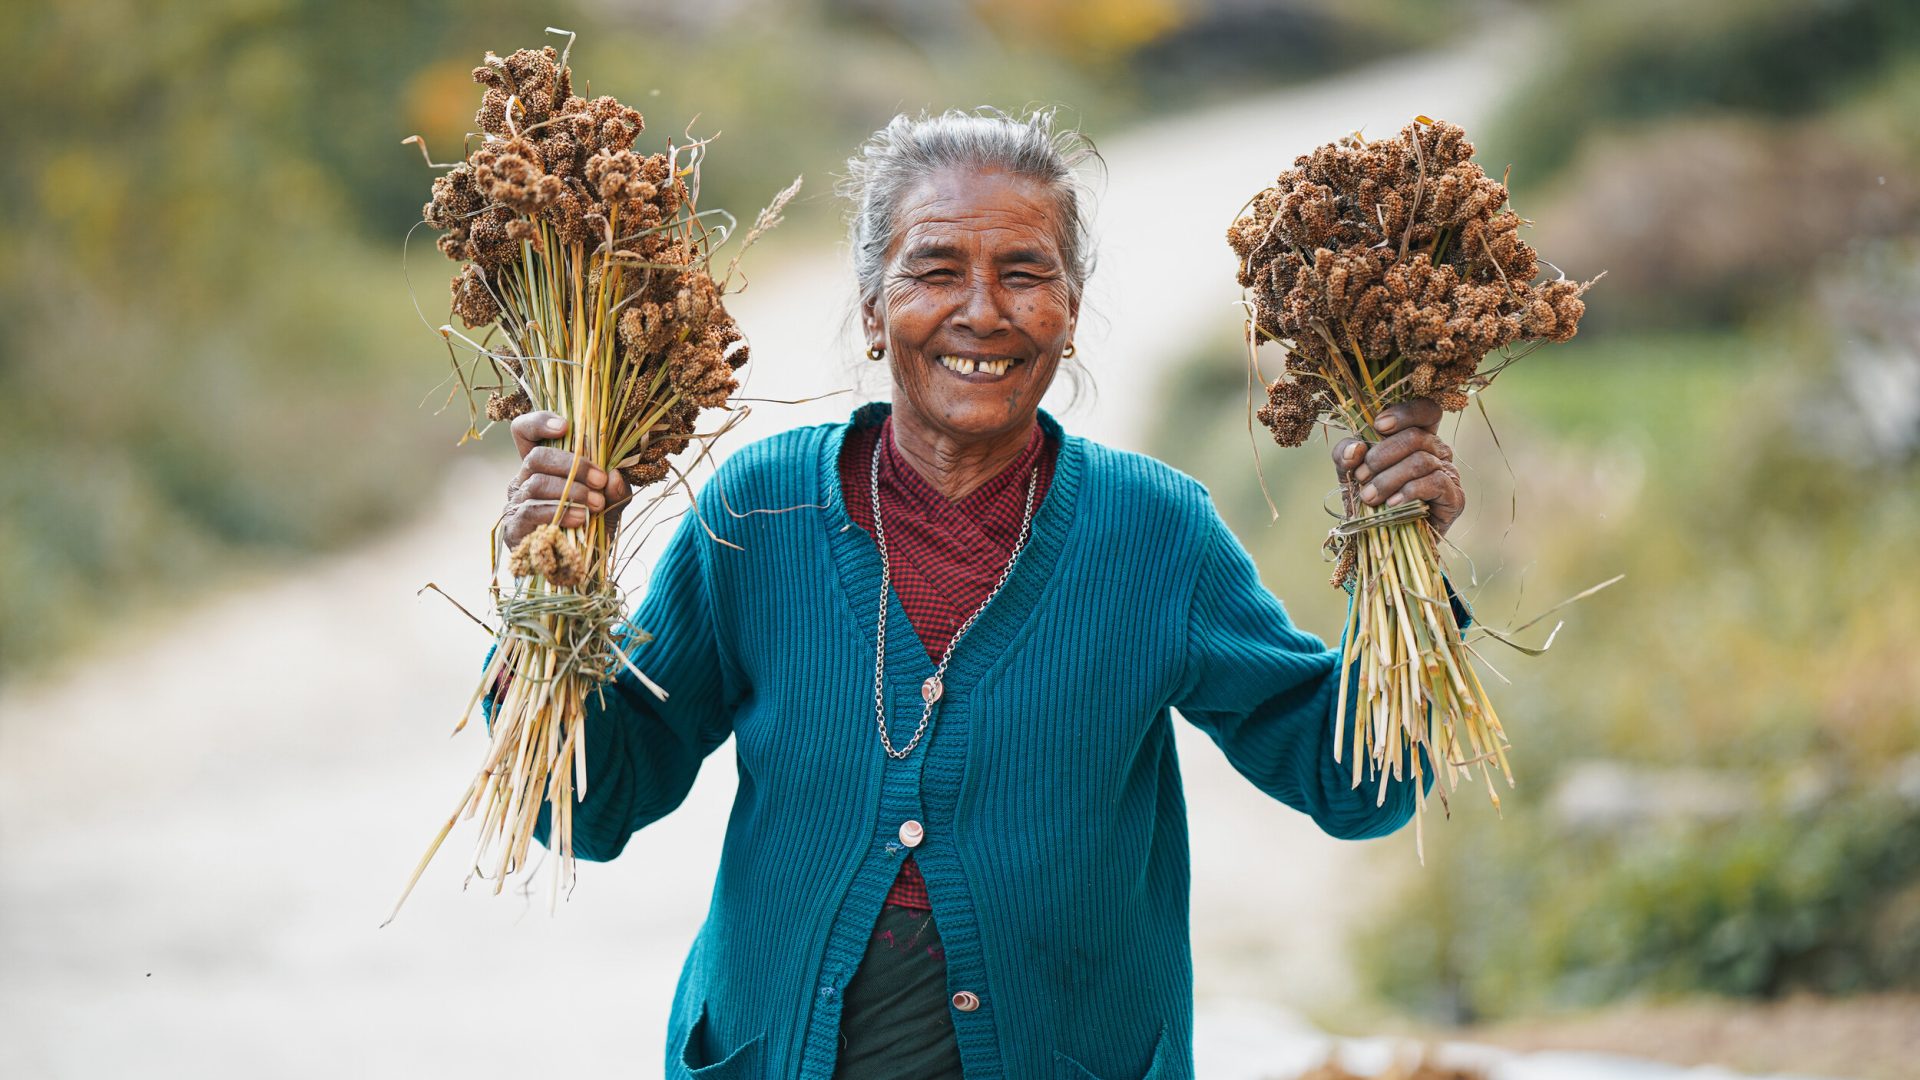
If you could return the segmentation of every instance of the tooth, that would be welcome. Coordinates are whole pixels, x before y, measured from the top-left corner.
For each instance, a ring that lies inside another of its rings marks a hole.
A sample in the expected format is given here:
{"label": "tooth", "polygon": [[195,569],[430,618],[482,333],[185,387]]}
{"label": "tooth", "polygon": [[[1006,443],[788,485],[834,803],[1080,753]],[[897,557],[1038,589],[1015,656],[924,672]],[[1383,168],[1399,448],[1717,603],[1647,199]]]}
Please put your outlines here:
{"label": "tooth", "polygon": [[961,366],[959,370],[963,374],[973,374],[976,366],[974,360],[962,358],[959,362]]}

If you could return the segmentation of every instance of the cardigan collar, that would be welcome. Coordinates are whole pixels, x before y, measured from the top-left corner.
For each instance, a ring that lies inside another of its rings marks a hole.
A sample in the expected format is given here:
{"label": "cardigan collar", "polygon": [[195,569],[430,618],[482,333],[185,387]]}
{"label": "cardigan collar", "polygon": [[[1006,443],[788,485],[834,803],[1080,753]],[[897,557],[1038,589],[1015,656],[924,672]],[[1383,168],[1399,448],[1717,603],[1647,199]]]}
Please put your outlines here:
{"label": "cardigan collar", "polygon": [[[1029,538],[1010,577],[954,650],[946,678],[953,691],[962,694],[1005,655],[1058,575],[1054,572],[1076,520],[1074,512],[1084,468],[1085,444],[1082,438],[1068,434],[1045,408],[1037,408],[1037,421],[1058,444],[1048,491],[1034,511]],[[892,413],[891,402],[877,401],[861,405],[844,421],[826,426],[816,454],[816,501],[822,505],[830,554],[838,569],[847,610],[871,649],[877,645],[874,608],[882,570],[878,547],[871,535],[853,523],[843,500],[838,463],[847,432],[855,426],[877,425]],[[924,647],[904,648],[896,641],[889,651],[890,698],[908,695],[917,702],[919,685],[934,669]],[[889,637],[911,632],[911,624],[896,595],[889,593]]]}

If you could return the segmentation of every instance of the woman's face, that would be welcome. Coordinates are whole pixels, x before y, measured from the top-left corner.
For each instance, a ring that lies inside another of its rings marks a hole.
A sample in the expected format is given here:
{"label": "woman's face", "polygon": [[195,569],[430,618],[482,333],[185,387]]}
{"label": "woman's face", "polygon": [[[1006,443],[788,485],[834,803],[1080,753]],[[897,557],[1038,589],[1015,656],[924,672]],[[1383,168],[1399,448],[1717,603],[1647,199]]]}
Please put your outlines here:
{"label": "woman's face", "polygon": [[898,208],[894,243],[887,254],[881,294],[862,305],[867,342],[885,344],[896,389],[894,408],[958,441],[986,440],[1027,430],[1074,331],[1079,303],[1071,295],[1055,230],[1054,207],[1043,184],[1006,173],[951,169],[936,174],[903,198]]}

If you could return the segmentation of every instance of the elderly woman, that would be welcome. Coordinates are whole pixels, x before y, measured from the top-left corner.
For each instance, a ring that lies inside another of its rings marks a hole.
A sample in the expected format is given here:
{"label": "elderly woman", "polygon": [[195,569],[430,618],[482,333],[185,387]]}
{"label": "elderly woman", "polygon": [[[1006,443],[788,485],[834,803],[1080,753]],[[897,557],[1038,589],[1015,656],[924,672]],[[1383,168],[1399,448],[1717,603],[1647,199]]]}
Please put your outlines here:
{"label": "elderly woman", "polygon": [[[670,695],[662,701],[625,676],[585,723],[590,787],[574,818],[576,854],[603,861],[683,800],[704,757],[733,735],[740,781],[708,915],[680,974],[669,1026],[668,1075],[706,1077],[1190,1077],[1193,1066],[1188,840],[1170,709],[1204,729],[1248,780],[1341,839],[1387,835],[1411,818],[1413,780],[1353,788],[1332,754],[1338,655],[1293,625],[1200,483],[1165,464],[1071,435],[1039,404],[1072,346],[1092,252],[1074,166],[1091,148],[1050,118],[951,113],[890,122],[851,163],[852,247],[867,357],[888,364],[895,393],[840,422],[792,430],[738,449],[707,483],[705,522],[732,544],[717,545],[689,514],[660,558],[633,623],[652,633],[631,655]],[[1383,413],[1377,442],[1341,441],[1333,455],[1371,505],[1423,498],[1442,531],[1460,514],[1464,498],[1431,402],[1415,402]],[[508,543],[551,516],[573,462],[565,451],[536,445],[565,431],[557,415],[533,412],[512,425],[524,459],[506,510]],[[585,504],[563,509],[572,525],[625,499],[621,478],[587,468]],[[801,508],[788,513],[739,515],[743,508]]]}

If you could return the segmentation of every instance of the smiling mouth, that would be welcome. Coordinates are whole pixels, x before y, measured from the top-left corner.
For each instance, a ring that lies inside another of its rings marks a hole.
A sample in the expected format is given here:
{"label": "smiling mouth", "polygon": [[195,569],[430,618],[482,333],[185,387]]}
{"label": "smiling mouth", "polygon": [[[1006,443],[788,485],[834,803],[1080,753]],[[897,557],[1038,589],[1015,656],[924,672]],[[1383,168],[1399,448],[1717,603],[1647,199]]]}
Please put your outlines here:
{"label": "smiling mouth", "polygon": [[975,381],[988,381],[1002,377],[1012,368],[1024,362],[1019,357],[976,358],[942,355],[937,358],[942,366],[952,372]]}

